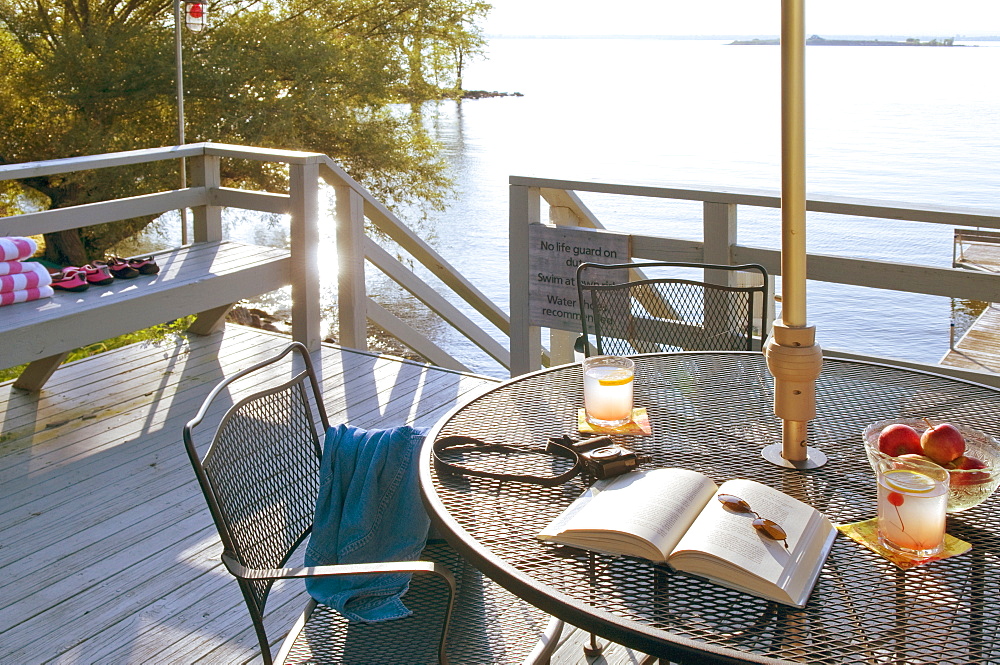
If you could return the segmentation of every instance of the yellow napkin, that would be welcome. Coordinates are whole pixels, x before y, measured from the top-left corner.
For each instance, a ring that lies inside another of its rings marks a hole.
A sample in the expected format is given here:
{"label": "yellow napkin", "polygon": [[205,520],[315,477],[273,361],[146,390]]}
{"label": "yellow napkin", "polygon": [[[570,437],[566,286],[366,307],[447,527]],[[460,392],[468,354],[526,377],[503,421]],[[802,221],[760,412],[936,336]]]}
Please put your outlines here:
{"label": "yellow napkin", "polygon": [[578,432],[586,434],[604,434],[637,435],[646,436],[651,434],[651,427],[646,409],[642,408],[633,409],[630,421],[620,426],[609,428],[595,426],[586,420],[585,409],[581,408],[578,411]]}
{"label": "yellow napkin", "polygon": [[946,533],[944,539],[944,547],[941,553],[925,559],[916,560],[901,556],[885,548],[878,542],[877,529],[877,517],[864,521],[841,525],[837,525],[837,529],[848,537],[887,559],[899,568],[904,570],[965,553],[971,548],[971,544],[954,537]]}

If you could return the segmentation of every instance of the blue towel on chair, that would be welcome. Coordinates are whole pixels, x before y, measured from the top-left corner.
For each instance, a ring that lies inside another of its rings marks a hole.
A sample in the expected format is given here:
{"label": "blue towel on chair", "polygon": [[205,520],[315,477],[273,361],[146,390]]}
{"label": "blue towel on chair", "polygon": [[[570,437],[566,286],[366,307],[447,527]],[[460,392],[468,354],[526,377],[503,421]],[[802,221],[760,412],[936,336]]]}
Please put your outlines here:
{"label": "blue towel on chair", "polygon": [[[305,555],[305,566],[317,565],[416,560],[426,544],[430,522],[420,497],[418,473],[418,453],[427,429],[406,427],[368,431],[344,425],[329,428],[326,434],[320,470],[320,484],[313,529]],[[410,612],[399,599],[409,587],[410,574],[359,575],[306,579],[306,587],[312,597],[354,621],[381,621],[409,616]]]}

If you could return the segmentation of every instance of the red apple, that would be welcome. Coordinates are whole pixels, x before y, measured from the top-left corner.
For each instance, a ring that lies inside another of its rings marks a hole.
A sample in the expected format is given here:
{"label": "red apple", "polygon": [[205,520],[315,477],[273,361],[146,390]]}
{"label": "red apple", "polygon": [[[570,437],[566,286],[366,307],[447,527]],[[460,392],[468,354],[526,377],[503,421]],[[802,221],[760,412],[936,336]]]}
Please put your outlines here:
{"label": "red apple", "polygon": [[878,447],[881,452],[894,457],[906,454],[922,454],[920,434],[913,428],[901,423],[894,423],[883,428],[878,437]]}
{"label": "red apple", "polygon": [[974,457],[962,455],[955,459],[947,465],[949,469],[961,469],[965,470],[972,469],[981,469],[986,468],[987,465],[982,461]]}
{"label": "red apple", "polygon": [[924,419],[930,427],[922,433],[920,440],[923,454],[929,457],[940,465],[945,465],[963,455],[965,450],[965,439],[956,427],[948,423],[932,424],[929,420]]}
{"label": "red apple", "polygon": [[958,472],[950,473],[950,481],[952,486],[961,485],[970,485],[979,484],[991,480],[990,472],[977,470],[987,468],[987,465],[982,461],[974,457],[964,455],[957,458],[947,465],[949,468]]}

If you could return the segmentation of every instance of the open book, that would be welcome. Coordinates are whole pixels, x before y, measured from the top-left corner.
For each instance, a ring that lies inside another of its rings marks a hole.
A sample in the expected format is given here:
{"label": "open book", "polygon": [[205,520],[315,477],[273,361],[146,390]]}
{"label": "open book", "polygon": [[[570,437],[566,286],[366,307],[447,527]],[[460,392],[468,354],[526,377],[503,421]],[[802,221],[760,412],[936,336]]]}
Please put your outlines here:
{"label": "open book", "polygon": [[[836,536],[836,529],[822,513],[784,493],[754,481],[737,479],[727,481],[720,487],[703,474],[687,469],[668,468],[632,472],[595,483],[538,535],[539,539],[605,553],[629,555],[666,563],[676,571],[699,576],[719,584],[788,605],[804,607]],[[760,516],[780,524],[787,536],[787,546],[760,533],[751,524],[754,514],[731,511],[714,497],[721,492],[742,498]]]}

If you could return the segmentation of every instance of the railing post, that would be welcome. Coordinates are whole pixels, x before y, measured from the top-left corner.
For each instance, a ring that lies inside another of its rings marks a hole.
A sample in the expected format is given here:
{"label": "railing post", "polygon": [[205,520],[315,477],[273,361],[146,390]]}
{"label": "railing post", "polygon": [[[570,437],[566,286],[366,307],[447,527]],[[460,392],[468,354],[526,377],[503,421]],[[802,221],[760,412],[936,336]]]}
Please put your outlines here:
{"label": "railing post", "polygon": [[[193,208],[193,242],[217,242],[222,240],[222,207],[214,205],[209,205],[207,201],[205,205]],[[212,155],[202,155],[191,159],[191,166],[190,173],[193,187],[206,187],[208,200],[211,200],[211,191],[221,187],[220,157]]]}
{"label": "railing post", "polygon": [[511,320],[510,333],[510,372],[512,377],[540,368],[542,352],[540,327],[529,325],[529,292],[528,225],[540,223],[540,190],[535,187],[511,185],[509,192],[509,272]]}
{"label": "railing post", "polygon": [[[728,265],[732,263],[732,247],[737,243],[737,204],[717,203],[705,201],[703,205],[703,219],[704,259],[706,263]],[[706,280],[711,280],[712,276],[706,275]]]}
{"label": "railing post", "polygon": [[354,349],[367,350],[367,301],[365,277],[364,230],[364,201],[361,195],[348,185],[335,186],[336,196],[336,232],[338,259],[338,315],[340,344]]}
{"label": "railing post", "polygon": [[318,249],[319,245],[319,168],[315,161],[303,164],[291,164],[289,187],[291,210],[290,236],[292,271],[292,338],[302,343],[311,351],[319,349],[321,341],[321,329]]}
{"label": "railing post", "polygon": [[[709,202],[705,201],[703,207],[704,261],[708,263],[726,265],[732,265],[732,248],[737,238],[736,205]],[[735,316],[729,305],[716,299],[710,299],[706,297],[703,303],[703,325],[707,348],[711,348],[708,340],[733,327],[729,319]],[[734,272],[705,270],[703,278],[707,283],[718,284],[725,286],[735,285],[736,276]]]}
{"label": "railing post", "polygon": [[[737,204],[709,202],[705,201],[703,207],[704,261],[708,263],[727,265],[733,265],[733,248],[736,244],[738,235]],[[772,276],[762,302],[754,302],[754,322],[759,327],[762,321],[761,314],[766,314],[766,320],[774,321],[775,306],[774,301],[774,281]],[[752,277],[750,273],[730,272],[721,275],[705,274],[706,281],[732,286],[758,285],[748,283]]]}

